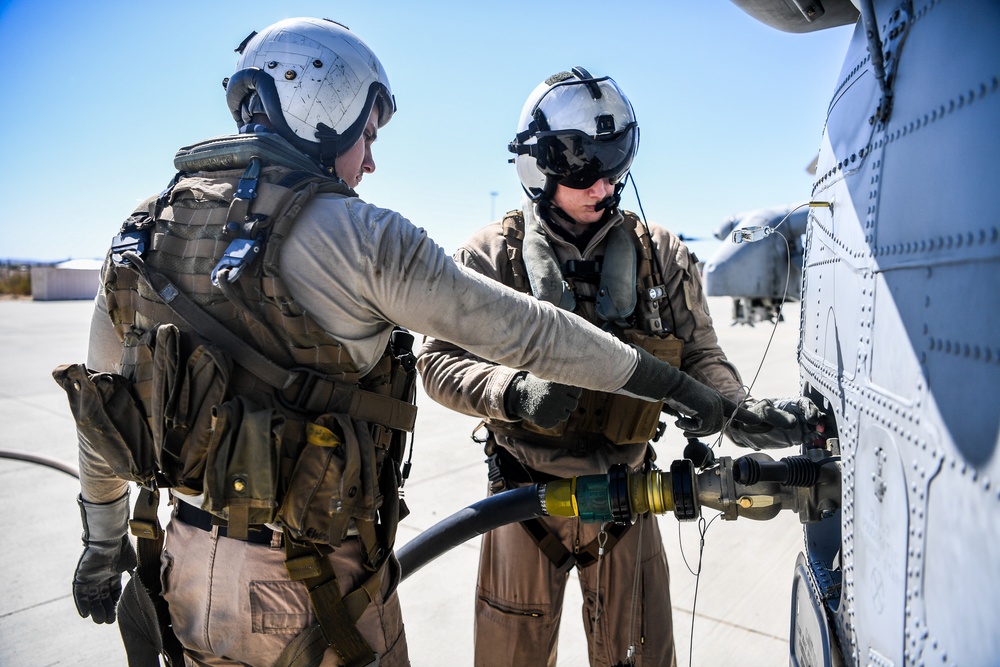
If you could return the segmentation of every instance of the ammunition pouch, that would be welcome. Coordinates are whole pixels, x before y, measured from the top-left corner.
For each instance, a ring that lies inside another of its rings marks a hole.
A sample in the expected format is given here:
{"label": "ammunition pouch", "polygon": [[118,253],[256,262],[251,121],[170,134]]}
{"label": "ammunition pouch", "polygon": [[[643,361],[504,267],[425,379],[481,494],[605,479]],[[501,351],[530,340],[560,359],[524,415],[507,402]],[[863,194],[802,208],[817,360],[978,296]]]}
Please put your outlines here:
{"label": "ammunition pouch", "polygon": [[[613,444],[631,444],[648,442],[656,436],[663,404],[661,401],[651,402],[619,394],[611,394],[606,407],[606,416],[601,431]],[[647,334],[637,330],[627,330],[624,336],[625,342],[635,345],[652,354],[658,359],[676,367],[680,366],[683,341],[672,335],[663,336]]]}
{"label": "ammunition pouch", "polygon": [[122,375],[91,371],[84,364],[60,365],[53,372],[54,379],[66,391],[81,443],[81,454],[87,456],[96,456],[104,460],[117,477],[145,485],[154,477],[157,468],[149,425],[141,403],[133,393],[131,382]]}
{"label": "ammunition pouch", "polygon": [[[538,444],[564,448],[579,455],[586,455],[606,444],[622,445],[644,443],[654,439],[658,431],[662,402],[652,402],[624,395],[585,390],[582,394],[577,409],[570,418],[550,429],[543,429],[527,421],[514,426],[491,422],[491,429]],[[659,359],[679,367],[684,342],[670,334],[664,335],[650,334],[633,329],[623,332],[624,341],[642,348]]]}
{"label": "ammunition pouch", "polygon": [[286,492],[276,517],[294,540],[323,543],[338,547],[354,520],[374,523],[381,499],[375,472],[375,449],[371,437],[371,429],[363,422],[358,422],[346,415],[329,413],[306,425],[306,444],[300,453],[288,481]]}
{"label": "ammunition pouch", "polygon": [[199,345],[186,359],[182,358],[179,329],[172,324],[163,324],[156,329],[155,346],[153,351],[152,392],[150,403],[151,426],[157,461],[164,478],[164,485],[172,487],[181,492],[196,495],[201,493],[206,475],[206,461],[210,443],[218,440],[215,410],[224,400],[232,371],[232,363],[227,354],[215,347]]}
{"label": "ammunition pouch", "polygon": [[274,409],[256,409],[251,402],[241,396],[216,406],[213,412],[215,426],[207,448],[204,465],[204,509],[227,521],[228,537],[246,540],[250,526],[273,522],[278,504],[279,486],[279,455],[286,418]]}

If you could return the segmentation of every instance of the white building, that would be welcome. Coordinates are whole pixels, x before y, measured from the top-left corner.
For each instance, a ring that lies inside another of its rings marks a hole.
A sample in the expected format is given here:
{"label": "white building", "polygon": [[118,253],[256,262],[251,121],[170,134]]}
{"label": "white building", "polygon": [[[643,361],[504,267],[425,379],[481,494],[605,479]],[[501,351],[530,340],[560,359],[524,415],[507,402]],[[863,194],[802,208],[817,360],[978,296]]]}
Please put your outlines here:
{"label": "white building", "polygon": [[31,288],[33,300],[65,300],[94,299],[99,286],[100,269],[102,264],[101,260],[77,259],[60,263],[54,266],[35,266],[31,268]]}

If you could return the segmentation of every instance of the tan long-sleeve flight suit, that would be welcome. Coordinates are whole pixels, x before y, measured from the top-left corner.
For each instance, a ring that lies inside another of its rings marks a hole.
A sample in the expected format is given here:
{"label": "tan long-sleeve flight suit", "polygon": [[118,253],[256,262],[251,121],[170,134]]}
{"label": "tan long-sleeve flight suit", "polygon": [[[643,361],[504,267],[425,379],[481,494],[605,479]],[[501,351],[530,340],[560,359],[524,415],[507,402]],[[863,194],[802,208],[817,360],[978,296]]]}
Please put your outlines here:
{"label": "tan long-sleeve flight suit", "polygon": [[[647,517],[629,529],[618,543],[593,564],[578,569],[584,600],[583,615],[592,666],[608,666],[625,660],[631,646],[637,665],[666,666],[674,663],[668,568],[656,519]],[[475,639],[476,667],[554,665],[563,596],[568,573],[558,570],[521,525],[515,524],[489,532],[483,540],[476,604]],[[464,414],[482,417],[492,424],[491,444],[513,455],[534,481],[544,481],[545,476],[562,477],[606,473],[613,464],[624,463],[634,469],[643,465],[650,447],[645,443],[625,445],[606,444],[587,454],[572,453],[573,443],[567,441],[564,448],[495,432],[516,419],[504,410],[504,394],[518,371],[482,359],[442,339],[427,339],[417,361],[427,393],[437,401]],[[651,236],[662,270],[667,296],[662,302],[660,315],[665,328],[683,341],[682,370],[733,399],[741,396],[741,379],[720,348],[706,304],[695,259],[678,237],[660,227],[650,226]],[[517,285],[502,222],[480,229],[455,253],[456,261],[509,287]],[[561,267],[569,260],[592,260],[605,254],[609,228],[622,224],[622,214],[616,213],[582,250],[555,231],[534,206],[527,217],[538,219]],[[541,520],[571,553],[600,538],[601,526],[572,519],[547,517]],[[597,286],[576,281],[576,314],[600,325],[592,299]],[[516,339],[521,333],[513,328],[510,335]],[[666,457],[676,458],[681,452],[666,453]]]}

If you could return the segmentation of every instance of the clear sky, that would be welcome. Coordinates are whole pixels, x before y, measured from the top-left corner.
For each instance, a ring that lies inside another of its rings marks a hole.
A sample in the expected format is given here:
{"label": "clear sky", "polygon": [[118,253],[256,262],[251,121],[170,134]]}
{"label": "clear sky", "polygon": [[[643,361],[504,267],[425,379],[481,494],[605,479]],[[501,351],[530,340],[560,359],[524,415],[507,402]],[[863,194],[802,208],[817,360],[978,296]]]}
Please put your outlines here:
{"label": "clear sky", "polygon": [[[786,34],[761,25],[727,0],[651,0],[643,2],[504,0],[496,2],[389,0],[378,2],[247,1],[0,0],[0,55],[5,66],[0,123],[0,259],[58,260],[101,257],[123,220],[137,203],[163,189],[173,175],[172,156],[179,147],[235,131],[220,82],[234,70],[235,48],[250,32],[294,15],[328,17],[347,25],[377,53],[388,73],[399,110],[373,147],[377,169],[358,189],[364,200],[402,212],[450,252],[476,229],[520,203],[520,187],[506,150],[526,96],[545,77],[579,64],[595,75],[611,75],[632,100],[641,129],[641,143],[632,170],[647,218],[689,237],[709,237],[691,245],[704,260],[718,244],[709,235],[726,217],[742,211],[807,200],[813,180],[804,170],[819,148],[827,108],[852,29],[847,27],[807,34]],[[626,207],[638,210],[630,188],[623,199]]]}

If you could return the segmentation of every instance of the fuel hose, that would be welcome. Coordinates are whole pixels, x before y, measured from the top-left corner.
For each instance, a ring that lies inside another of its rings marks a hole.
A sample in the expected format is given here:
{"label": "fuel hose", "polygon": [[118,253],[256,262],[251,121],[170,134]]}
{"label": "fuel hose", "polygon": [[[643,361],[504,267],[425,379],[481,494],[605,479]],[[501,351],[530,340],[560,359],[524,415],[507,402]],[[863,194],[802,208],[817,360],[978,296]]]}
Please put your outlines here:
{"label": "fuel hose", "polygon": [[477,502],[455,513],[428,529],[396,550],[396,555],[401,567],[401,578],[405,580],[411,574],[442,554],[474,537],[481,535],[497,527],[546,515],[539,496],[539,486],[535,484],[502,492]]}
{"label": "fuel hose", "polygon": [[75,478],[79,478],[79,471],[72,465],[57,459],[23,451],[7,450],[0,449],[0,458],[23,461],[43,465],[63,472]]}

